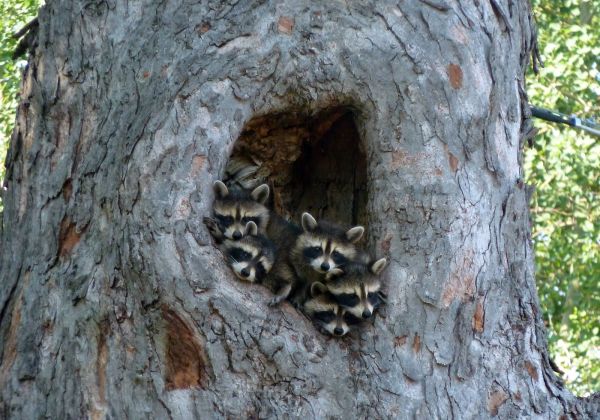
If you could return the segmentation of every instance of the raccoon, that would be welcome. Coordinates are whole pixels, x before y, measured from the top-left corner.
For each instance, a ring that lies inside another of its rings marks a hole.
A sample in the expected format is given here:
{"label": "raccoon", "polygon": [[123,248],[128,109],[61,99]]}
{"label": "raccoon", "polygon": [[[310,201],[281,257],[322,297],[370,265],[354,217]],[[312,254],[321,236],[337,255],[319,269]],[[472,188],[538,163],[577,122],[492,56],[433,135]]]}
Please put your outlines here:
{"label": "raccoon", "polygon": [[352,262],[346,265],[342,268],[337,268],[329,272],[326,276],[326,286],[334,301],[356,317],[366,319],[370,317],[378,306],[385,302],[385,295],[381,290],[381,281],[379,276],[386,266],[387,260],[383,258],[366,264],[361,262]]}
{"label": "raccoon", "polygon": [[226,185],[241,187],[242,189],[251,190],[263,183],[268,179],[270,172],[266,166],[262,164],[262,162],[254,157],[249,155],[243,156],[232,156],[227,164],[223,181]]}
{"label": "raccoon", "polygon": [[215,199],[213,206],[214,218],[206,217],[203,220],[215,240],[219,243],[226,239],[238,240],[243,237],[246,224],[252,220],[257,226],[259,234],[265,234],[270,212],[265,205],[269,195],[269,185],[263,184],[250,191],[239,189],[233,189],[230,191],[224,183],[220,181],[215,181],[214,185]]}
{"label": "raccoon", "polygon": [[271,269],[275,259],[275,248],[273,244],[267,237],[259,234],[257,224],[253,221],[249,221],[244,230],[242,239],[236,241],[227,239],[222,244],[221,249],[226,258],[229,265],[239,279],[253,283],[259,283],[263,281]]}
{"label": "raccoon", "polygon": [[321,331],[337,337],[343,336],[355,325],[361,322],[361,320],[336,303],[331,297],[325,285],[319,282],[314,282],[310,288],[310,297],[304,304],[304,311]]}
{"label": "raccoon", "polygon": [[273,276],[279,283],[277,295],[271,300],[270,305],[275,305],[292,295],[292,303],[296,304],[306,296],[312,283],[325,280],[325,274],[332,270],[337,269],[356,258],[361,253],[354,244],[363,236],[364,228],[360,225],[347,230],[326,221],[317,222],[309,213],[302,213],[302,229],[288,222],[279,222],[274,217],[268,228],[269,237],[275,241],[279,252],[279,256],[276,262]]}
{"label": "raccoon", "polygon": [[312,215],[306,212],[302,216],[302,224],[303,232],[297,239],[291,253],[291,258],[296,268],[304,267],[309,270],[323,275],[332,270],[343,266],[357,257],[360,252],[354,244],[361,239],[365,229],[360,225],[347,230],[326,221],[317,222]]}

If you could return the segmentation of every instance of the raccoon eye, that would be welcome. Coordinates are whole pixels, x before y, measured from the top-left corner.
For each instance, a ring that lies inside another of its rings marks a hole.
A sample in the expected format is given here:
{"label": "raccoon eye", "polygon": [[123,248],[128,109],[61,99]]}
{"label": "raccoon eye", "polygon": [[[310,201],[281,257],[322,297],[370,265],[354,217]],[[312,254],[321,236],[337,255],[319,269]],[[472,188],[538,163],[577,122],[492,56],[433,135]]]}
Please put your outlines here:
{"label": "raccoon eye", "polygon": [[358,296],[354,294],[340,294],[335,296],[335,300],[337,301],[339,305],[347,307],[353,307],[359,304],[360,300]]}
{"label": "raccoon eye", "polygon": [[235,219],[231,216],[230,215],[226,216],[217,214],[215,217],[221,225],[226,226],[233,224],[234,220]]}
{"label": "raccoon eye", "polygon": [[370,292],[367,297],[369,302],[374,306],[380,305],[382,301],[378,292]]}
{"label": "raccoon eye", "polygon": [[344,321],[349,325],[356,325],[362,322],[363,321],[359,318],[348,312],[347,311],[344,315]]}
{"label": "raccoon eye", "polygon": [[329,323],[334,320],[336,316],[333,312],[329,311],[325,311],[321,312],[315,312],[313,317],[325,323]]}
{"label": "raccoon eye", "polygon": [[259,224],[260,218],[256,217],[243,216],[241,219],[242,224],[245,225],[249,222],[251,221],[255,222],[259,227]]}
{"label": "raccoon eye", "polygon": [[251,254],[239,248],[234,248],[230,250],[229,255],[236,261],[246,261],[251,259],[252,258]]}
{"label": "raccoon eye", "polygon": [[319,257],[322,253],[322,248],[320,247],[314,246],[316,247],[311,247],[305,248],[304,253],[304,254],[307,258],[312,259]]}
{"label": "raccoon eye", "polygon": [[347,260],[345,256],[341,253],[336,250],[334,250],[331,255],[334,262],[339,265],[342,264]]}

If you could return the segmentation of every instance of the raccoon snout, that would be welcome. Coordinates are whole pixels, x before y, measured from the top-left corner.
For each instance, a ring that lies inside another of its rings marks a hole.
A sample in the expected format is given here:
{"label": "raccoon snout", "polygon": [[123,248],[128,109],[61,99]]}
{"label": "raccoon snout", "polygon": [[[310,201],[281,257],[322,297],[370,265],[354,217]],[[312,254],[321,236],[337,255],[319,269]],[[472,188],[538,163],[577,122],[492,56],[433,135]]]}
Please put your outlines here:
{"label": "raccoon snout", "polygon": [[367,309],[365,309],[362,313],[362,317],[365,319],[369,318],[372,314],[372,312]]}
{"label": "raccoon snout", "polygon": [[241,276],[246,277],[248,277],[250,274],[249,270],[246,268],[245,268],[240,271]]}
{"label": "raccoon snout", "polygon": [[242,233],[240,231],[237,231],[233,232],[232,236],[234,240],[238,240],[242,238]]}
{"label": "raccoon snout", "polygon": [[334,332],[335,335],[339,336],[343,335],[344,331],[344,329],[340,327],[336,327],[333,332]]}
{"label": "raccoon snout", "polygon": [[330,267],[330,266],[327,262],[323,262],[320,266],[321,270],[326,271],[328,271]]}

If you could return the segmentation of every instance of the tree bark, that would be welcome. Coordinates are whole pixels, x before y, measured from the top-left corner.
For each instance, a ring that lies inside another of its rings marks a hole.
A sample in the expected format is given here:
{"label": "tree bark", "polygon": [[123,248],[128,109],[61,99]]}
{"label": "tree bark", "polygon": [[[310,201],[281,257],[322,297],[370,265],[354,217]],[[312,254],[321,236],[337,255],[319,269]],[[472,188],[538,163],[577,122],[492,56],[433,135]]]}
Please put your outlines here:
{"label": "tree bark", "polygon": [[[209,1],[199,2],[148,2],[96,2],[50,1],[40,10],[38,40],[24,77],[21,103],[7,161],[2,229],[0,312],[0,418],[338,418],[526,418],[593,417],[599,402],[578,399],[567,391],[550,368],[534,278],[528,207],[529,188],[522,183],[521,149],[531,127],[523,77],[535,39],[529,2],[423,0],[408,2]],[[371,322],[343,339],[327,338],[289,304],[273,309],[266,306],[270,296],[264,288],[240,283],[229,270],[200,220],[211,211],[213,181],[220,178],[234,146],[243,144],[251,135],[270,141],[264,161],[273,164],[272,182],[279,207],[293,216],[306,205],[324,215],[367,224],[369,250],[392,261],[385,275],[389,303]],[[335,133],[350,147],[357,165],[347,165]],[[332,162],[340,162],[335,176],[325,178]],[[295,154],[277,153],[287,143]]]}

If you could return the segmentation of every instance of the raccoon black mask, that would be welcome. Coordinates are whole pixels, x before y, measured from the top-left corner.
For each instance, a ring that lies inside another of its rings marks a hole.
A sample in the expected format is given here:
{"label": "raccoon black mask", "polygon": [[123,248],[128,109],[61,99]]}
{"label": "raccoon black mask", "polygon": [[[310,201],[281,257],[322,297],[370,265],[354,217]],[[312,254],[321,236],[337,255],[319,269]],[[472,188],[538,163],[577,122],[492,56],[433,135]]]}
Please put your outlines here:
{"label": "raccoon black mask", "polygon": [[298,237],[292,251],[296,265],[303,264],[308,266],[318,273],[324,274],[330,271],[343,266],[357,257],[360,252],[354,243],[359,241],[364,232],[363,226],[356,226],[346,230],[335,224],[322,220],[318,223],[310,213],[303,213],[302,218],[302,227],[303,231]]}
{"label": "raccoon black mask", "polygon": [[[215,199],[213,206],[214,222],[215,228],[209,227],[214,236],[219,236],[219,232],[222,237],[227,239],[238,240],[243,237],[245,228],[247,223],[253,221],[256,225],[260,234],[265,234],[269,219],[269,211],[265,205],[269,195],[269,185],[263,184],[250,191],[239,189],[235,189],[229,190],[223,182],[219,181],[215,181],[214,185]],[[212,230],[218,230],[216,235]],[[204,222],[208,224],[206,218]]]}
{"label": "raccoon black mask", "polygon": [[342,268],[335,269],[329,272],[326,276],[326,286],[333,299],[340,305],[355,316],[366,319],[372,315],[378,306],[385,302],[385,296],[381,290],[381,283],[380,274],[386,268],[387,261],[384,257],[382,259],[365,264],[360,262],[353,262],[346,265]]}
{"label": "raccoon black mask", "polygon": [[259,234],[257,226],[252,220],[246,225],[242,239],[235,241],[226,239],[222,244],[222,251],[226,257],[229,265],[239,279],[244,281],[253,282],[262,282],[272,268],[275,258],[275,248],[272,242],[263,235]]}
{"label": "raccoon black mask", "polygon": [[360,323],[360,319],[356,317],[346,310],[332,299],[325,286],[321,282],[316,282],[311,285],[310,292],[311,297],[304,303],[304,311],[321,331],[334,336],[340,337],[348,333],[352,326]]}

